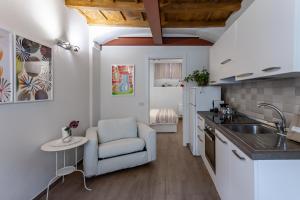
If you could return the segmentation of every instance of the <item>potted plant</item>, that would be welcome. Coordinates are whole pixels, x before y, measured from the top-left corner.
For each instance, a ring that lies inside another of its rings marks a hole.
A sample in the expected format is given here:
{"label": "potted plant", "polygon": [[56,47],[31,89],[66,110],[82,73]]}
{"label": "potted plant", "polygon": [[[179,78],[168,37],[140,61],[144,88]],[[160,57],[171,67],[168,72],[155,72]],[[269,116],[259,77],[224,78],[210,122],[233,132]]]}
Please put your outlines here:
{"label": "potted plant", "polygon": [[68,126],[62,128],[62,141],[65,143],[67,143],[71,141],[72,139],[72,129],[77,128],[79,124],[79,121],[74,121],[76,120],[72,121],[71,121]]}
{"label": "potted plant", "polygon": [[185,80],[183,81],[188,82],[192,81],[197,83],[197,86],[207,86],[209,81],[209,72],[205,69],[201,70],[203,71],[197,70],[193,71],[193,73],[188,75],[188,76],[183,79]]}

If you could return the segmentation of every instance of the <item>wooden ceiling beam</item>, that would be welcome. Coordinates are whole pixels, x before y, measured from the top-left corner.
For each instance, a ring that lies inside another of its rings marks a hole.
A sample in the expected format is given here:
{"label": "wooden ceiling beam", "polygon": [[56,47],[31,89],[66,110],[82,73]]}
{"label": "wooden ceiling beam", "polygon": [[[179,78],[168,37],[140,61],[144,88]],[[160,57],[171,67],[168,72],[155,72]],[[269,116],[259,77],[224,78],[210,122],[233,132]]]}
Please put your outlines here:
{"label": "wooden ceiling beam", "polygon": [[119,12],[124,21],[126,21],[127,20],[125,16],[121,10],[120,12]]}
{"label": "wooden ceiling beam", "polygon": [[[166,21],[161,24],[163,28],[196,28],[215,27],[224,27],[226,22],[224,21],[216,21],[210,20],[212,21]],[[95,19],[87,18],[87,21],[89,25],[96,25],[115,26],[134,27],[149,27],[149,23],[147,21],[137,20],[116,21],[97,19]]]}
{"label": "wooden ceiling beam", "polygon": [[94,19],[90,19],[90,17],[87,21],[89,25],[98,25],[111,26],[134,27],[149,27],[149,23],[147,21],[135,20],[117,21]]}
{"label": "wooden ceiling beam", "polygon": [[226,22],[227,21],[167,21],[162,24],[163,29],[164,28],[198,28],[215,27],[224,27]]}
{"label": "wooden ceiling beam", "polygon": [[98,10],[98,12],[105,20],[109,20],[108,19],[104,13],[100,10]]}
{"label": "wooden ceiling beam", "polygon": [[128,10],[135,11],[144,11],[144,4],[140,2],[119,2],[100,0],[94,0],[90,1],[86,0],[65,0],[65,4],[67,7],[81,9],[86,8],[90,9],[105,10],[118,11],[122,10],[124,11]]}
{"label": "wooden ceiling beam", "polygon": [[145,21],[145,17],[143,13],[144,12],[140,12],[140,19],[143,21]]}
{"label": "wooden ceiling beam", "polygon": [[163,43],[162,36],[162,32],[160,15],[159,0],[144,0],[144,5],[147,18],[152,34],[153,40],[156,45],[160,45]]}
{"label": "wooden ceiling beam", "polygon": [[207,2],[187,3],[171,3],[161,7],[161,11],[163,12],[172,13],[181,13],[188,12],[186,13],[195,12],[213,12],[217,11],[232,12],[240,10],[241,6],[241,2],[234,0],[236,1],[218,2],[220,3],[212,2]]}

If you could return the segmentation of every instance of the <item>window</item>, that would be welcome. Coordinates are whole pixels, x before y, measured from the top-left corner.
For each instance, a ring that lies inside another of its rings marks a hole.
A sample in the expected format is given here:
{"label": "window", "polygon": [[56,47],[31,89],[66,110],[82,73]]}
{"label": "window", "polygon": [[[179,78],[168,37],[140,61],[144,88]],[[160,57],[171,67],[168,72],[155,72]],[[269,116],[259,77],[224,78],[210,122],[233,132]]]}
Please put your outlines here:
{"label": "window", "polygon": [[155,63],[154,72],[154,87],[178,87],[181,85],[182,65],[181,63]]}

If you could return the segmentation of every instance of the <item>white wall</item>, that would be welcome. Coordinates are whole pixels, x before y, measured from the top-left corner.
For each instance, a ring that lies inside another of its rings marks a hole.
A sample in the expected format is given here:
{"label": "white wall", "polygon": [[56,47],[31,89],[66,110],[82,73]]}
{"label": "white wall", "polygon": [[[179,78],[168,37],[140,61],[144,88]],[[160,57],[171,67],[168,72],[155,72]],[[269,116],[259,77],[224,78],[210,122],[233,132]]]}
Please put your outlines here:
{"label": "white wall", "polygon": [[[101,92],[100,99],[100,118],[102,119],[132,116],[136,117],[140,121],[148,122],[149,96],[149,65],[148,58],[183,58],[183,64],[184,74],[189,73],[196,69],[201,69],[208,66],[208,53],[209,47],[169,47],[163,46],[141,47],[119,47],[105,46],[101,52],[100,88]],[[125,96],[117,97],[111,95],[111,64],[135,64],[135,96]],[[187,86],[184,89],[184,98],[183,102],[187,102]],[[188,137],[185,133],[184,139],[184,143],[188,143]],[[184,120],[185,127],[187,126],[185,120],[189,120],[186,116]]]}
{"label": "white wall", "polygon": [[[71,120],[76,119],[80,121],[80,127],[73,133],[80,136],[89,125],[89,71],[88,48],[88,30],[85,20],[76,12],[68,9],[64,7],[64,0],[0,0],[0,27],[11,30],[18,34],[38,42],[52,46],[54,50],[54,101],[37,103],[30,103],[3,105],[0,106],[0,158],[1,162],[0,169],[0,199],[12,200],[29,199],[33,198],[45,188],[48,182],[55,174],[55,155],[52,153],[41,152],[40,145],[52,139],[60,137],[61,126],[62,127]],[[53,45],[56,38],[62,38],[68,40],[72,43],[81,47],[79,54],[75,54]]]}
{"label": "white wall", "polygon": [[[92,54],[89,56],[92,56],[91,66],[90,77],[92,77],[91,83],[90,88],[91,86],[91,90],[90,90],[92,95],[91,102],[90,115],[91,113],[91,126],[97,126],[97,124],[100,118],[100,103],[101,105],[100,96],[100,51],[98,48],[94,47],[93,46],[91,50]],[[90,45],[93,44],[92,40],[91,42]]]}
{"label": "white wall", "polygon": [[183,103],[183,88],[179,87],[154,87],[154,73],[155,65],[152,61],[150,64],[150,71],[149,69],[150,77],[149,84],[150,92],[150,109],[155,108],[153,109],[162,108],[171,108],[175,110],[178,114],[178,105]]}

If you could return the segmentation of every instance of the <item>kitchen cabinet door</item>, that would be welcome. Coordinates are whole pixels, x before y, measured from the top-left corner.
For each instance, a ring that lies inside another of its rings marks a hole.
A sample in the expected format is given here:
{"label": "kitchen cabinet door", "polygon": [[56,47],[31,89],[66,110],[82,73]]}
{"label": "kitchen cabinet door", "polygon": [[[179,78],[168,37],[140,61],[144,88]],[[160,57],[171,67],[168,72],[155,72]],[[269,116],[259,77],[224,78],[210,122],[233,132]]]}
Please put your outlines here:
{"label": "kitchen cabinet door", "polygon": [[253,20],[253,26],[255,26],[258,31],[253,35],[256,42],[258,44],[256,54],[259,71],[258,73],[259,77],[281,74],[291,72],[293,71],[294,34],[294,30],[295,26],[300,26],[294,23],[295,15],[295,0],[283,1],[276,1],[275,4],[273,0],[265,0],[263,1],[258,1],[253,3],[253,8],[251,8],[255,10],[255,13],[259,20]]}
{"label": "kitchen cabinet door", "polygon": [[237,41],[236,45],[237,51],[237,57],[236,80],[242,80],[252,78],[254,78],[259,70],[257,59],[257,53],[259,44],[258,44],[255,36],[254,35],[261,31],[255,26],[255,21],[260,19],[261,16],[257,16],[255,11],[256,7],[253,2],[248,9],[240,16],[236,22],[237,30]]}
{"label": "kitchen cabinet door", "polygon": [[294,0],[284,1],[262,0],[264,1],[254,1],[251,5],[240,17],[236,22],[237,24],[237,42],[238,72],[236,79],[238,80],[242,80],[274,75],[281,74],[293,71],[293,53],[294,49],[293,45],[294,35],[294,15],[295,11],[294,4]]}
{"label": "kitchen cabinet door", "polygon": [[233,24],[233,25],[226,30],[226,31],[217,42],[217,49],[218,61],[217,59],[218,72],[221,73],[220,77],[221,81],[226,81],[227,78],[235,76],[236,58],[236,24]]}
{"label": "kitchen cabinet door", "polygon": [[229,200],[229,188],[230,190],[229,183],[229,178],[230,180],[229,171],[229,159],[230,143],[227,138],[222,135],[217,129],[216,131],[216,184],[217,190],[222,200]]}
{"label": "kitchen cabinet door", "polygon": [[234,145],[230,143],[229,160],[230,164],[229,171],[229,199],[232,200],[253,200],[255,199],[254,182],[254,161],[252,160],[248,157],[240,150]]}
{"label": "kitchen cabinet door", "polygon": [[226,82],[226,79],[235,75],[235,72],[234,67],[236,67],[235,63],[236,63],[235,57],[236,53],[236,26],[232,25],[211,48],[210,51],[210,78],[211,84],[220,83]]}
{"label": "kitchen cabinet door", "polygon": [[220,72],[218,71],[218,67],[217,62],[219,59],[218,60],[217,50],[217,46],[215,45],[211,47],[209,51],[209,74],[210,72],[209,80],[209,84],[212,85],[219,83],[220,77]]}

